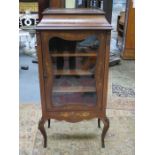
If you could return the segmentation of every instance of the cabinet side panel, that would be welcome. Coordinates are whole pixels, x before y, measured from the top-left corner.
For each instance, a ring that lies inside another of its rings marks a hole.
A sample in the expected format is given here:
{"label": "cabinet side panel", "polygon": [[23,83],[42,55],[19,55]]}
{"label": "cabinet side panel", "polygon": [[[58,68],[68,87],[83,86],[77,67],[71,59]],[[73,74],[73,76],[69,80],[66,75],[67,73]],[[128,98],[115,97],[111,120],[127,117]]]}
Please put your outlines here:
{"label": "cabinet side panel", "polygon": [[41,35],[40,32],[37,32],[37,47],[38,61],[39,76],[40,85],[40,89],[41,101],[42,110],[42,114],[45,115],[46,110],[45,99],[45,90],[44,90],[45,88],[44,83],[43,68],[43,64],[42,49],[42,42],[40,36]]}
{"label": "cabinet side panel", "polygon": [[102,110],[104,113],[105,115],[106,113],[107,100],[108,90],[108,82],[109,66],[109,58],[110,54],[109,56],[110,48],[110,44],[111,32],[108,32],[108,30],[105,34],[105,39],[106,37],[105,42],[105,48],[104,59],[103,74],[103,82],[104,80],[103,85],[103,90],[102,94],[103,92],[102,101]]}

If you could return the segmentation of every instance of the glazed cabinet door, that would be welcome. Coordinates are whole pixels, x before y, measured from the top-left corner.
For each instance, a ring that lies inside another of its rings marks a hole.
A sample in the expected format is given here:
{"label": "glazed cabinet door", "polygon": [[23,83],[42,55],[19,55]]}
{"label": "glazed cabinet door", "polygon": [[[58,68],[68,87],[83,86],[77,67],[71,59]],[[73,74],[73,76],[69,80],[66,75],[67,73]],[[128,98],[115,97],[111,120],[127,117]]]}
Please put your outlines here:
{"label": "glazed cabinet door", "polygon": [[106,42],[103,32],[88,31],[71,31],[67,32],[57,31],[47,32],[42,33],[42,41],[43,69],[45,88],[45,95],[46,107],[48,111],[79,110],[99,110],[102,105],[104,78],[104,63]]}

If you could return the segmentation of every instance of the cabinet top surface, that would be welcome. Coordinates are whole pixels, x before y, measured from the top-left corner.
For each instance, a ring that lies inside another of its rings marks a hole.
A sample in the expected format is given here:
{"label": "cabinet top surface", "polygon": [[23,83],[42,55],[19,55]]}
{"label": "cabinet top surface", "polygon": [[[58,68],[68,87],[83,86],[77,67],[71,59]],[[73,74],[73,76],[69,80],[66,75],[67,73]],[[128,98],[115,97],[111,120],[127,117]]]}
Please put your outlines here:
{"label": "cabinet top surface", "polygon": [[82,15],[84,14],[85,15],[103,15],[105,14],[104,11],[97,9],[81,8],[83,9],[78,8],[74,9],[70,8],[60,9],[48,9],[50,8],[46,9],[43,13],[43,15],[48,14],[55,14],[53,15],[59,14],[63,15],[66,14],[71,15],[69,14],[76,15],[80,15],[78,14]]}
{"label": "cabinet top surface", "polygon": [[87,30],[111,30],[112,28],[111,26],[106,19],[102,10],[96,9],[46,9],[43,13],[43,17],[39,24],[36,27],[37,30],[82,30],[80,29]]}

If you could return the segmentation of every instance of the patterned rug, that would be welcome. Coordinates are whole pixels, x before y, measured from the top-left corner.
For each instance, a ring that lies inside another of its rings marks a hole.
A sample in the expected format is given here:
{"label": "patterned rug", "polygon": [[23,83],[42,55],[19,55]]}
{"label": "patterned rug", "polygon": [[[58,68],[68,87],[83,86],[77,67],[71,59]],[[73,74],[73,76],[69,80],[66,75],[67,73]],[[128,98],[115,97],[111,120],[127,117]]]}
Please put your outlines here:
{"label": "patterned rug", "polygon": [[65,122],[60,122],[55,120],[51,120],[51,128],[49,129],[47,128],[47,124],[45,124],[46,129],[48,137],[48,146],[45,150],[43,147],[43,139],[40,133],[37,128],[39,120],[41,116],[41,110],[39,106],[32,104],[26,105],[20,104],[20,125],[19,123],[20,130],[20,144],[19,149],[20,147],[19,154],[22,155],[134,155],[134,140],[135,142],[134,133],[134,99],[125,97],[125,98],[114,97],[110,97],[108,101],[108,105],[107,114],[110,120],[110,127],[105,139],[105,145],[106,145],[105,149],[101,149],[101,135],[102,129],[98,129],[97,124],[97,120],[95,119],[88,121],[83,121],[79,123],[74,124]]}

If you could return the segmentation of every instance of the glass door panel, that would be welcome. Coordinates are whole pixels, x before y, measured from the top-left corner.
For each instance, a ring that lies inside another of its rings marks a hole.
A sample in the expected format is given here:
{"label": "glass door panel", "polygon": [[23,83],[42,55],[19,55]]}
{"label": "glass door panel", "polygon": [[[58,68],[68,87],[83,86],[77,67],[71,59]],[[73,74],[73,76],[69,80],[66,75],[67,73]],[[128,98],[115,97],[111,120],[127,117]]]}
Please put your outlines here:
{"label": "glass door panel", "polygon": [[77,105],[80,105],[95,106],[97,102],[96,85],[96,79],[95,70],[97,62],[97,57],[99,45],[99,41],[97,40],[96,36],[91,36],[81,41],[72,41],[66,40],[59,38],[51,38],[49,42],[49,53],[51,58],[53,77],[53,86],[51,92],[51,98],[53,106]]}

